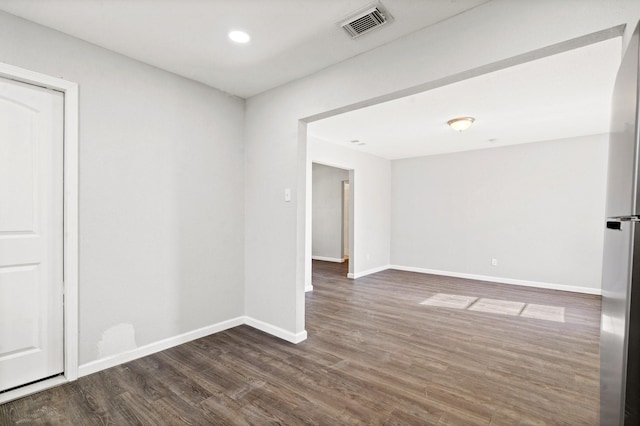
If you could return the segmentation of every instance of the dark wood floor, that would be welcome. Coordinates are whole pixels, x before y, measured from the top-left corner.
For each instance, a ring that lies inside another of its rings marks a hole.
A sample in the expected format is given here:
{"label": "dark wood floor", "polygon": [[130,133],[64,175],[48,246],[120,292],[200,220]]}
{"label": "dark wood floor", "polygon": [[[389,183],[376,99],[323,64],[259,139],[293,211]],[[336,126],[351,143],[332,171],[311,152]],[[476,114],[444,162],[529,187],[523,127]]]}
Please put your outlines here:
{"label": "dark wood floor", "polygon": [[[211,424],[318,424],[537,425],[541,424],[598,425],[598,351],[600,300],[594,296],[503,285],[389,270],[353,281],[345,279],[346,265],[314,261],[314,293],[307,293],[307,341],[294,346],[248,327],[242,326],[82,378],[77,381],[0,406],[0,424],[144,425]],[[438,293],[454,294],[564,307],[564,322],[422,305],[422,301]]]}

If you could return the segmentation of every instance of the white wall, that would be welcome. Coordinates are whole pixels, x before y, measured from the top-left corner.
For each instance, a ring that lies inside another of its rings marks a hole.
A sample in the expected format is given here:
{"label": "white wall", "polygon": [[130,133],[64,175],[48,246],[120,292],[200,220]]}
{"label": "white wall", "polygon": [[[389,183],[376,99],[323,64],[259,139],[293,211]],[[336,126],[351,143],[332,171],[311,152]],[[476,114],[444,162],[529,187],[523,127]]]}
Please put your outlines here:
{"label": "white wall", "polygon": [[[207,87],[0,12],[0,61],[80,83],[80,359],[83,364],[100,357],[98,347],[104,337],[128,340],[112,330],[132,330],[138,346],[244,314],[296,337],[304,337],[304,294],[306,246],[305,234],[307,157],[306,126],[299,122],[346,109],[419,91],[581,44],[587,39],[554,45],[628,22],[626,40],[640,17],[640,2],[633,0],[587,2],[580,0],[525,2],[496,0],[314,74],[249,99],[243,124],[243,102]],[[384,250],[370,249],[370,259],[362,264],[362,270],[384,264]],[[283,188],[293,188],[292,202],[283,201]]]}
{"label": "white wall", "polygon": [[[607,158],[607,134],[510,146],[459,153],[392,161],[392,191],[391,264],[438,271],[504,278],[579,288],[587,291],[600,290]],[[497,266],[490,265],[493,258],[498,260]]]}
{"label": "white wall", "polygon": [[[349,271],[352,278],[364,275],[372,271],[386,268],[389,264],[390,236],[390,196],[391,162],[385,159],[339,146],[309,135],[307,147],[308,161],[307,166],[310,171],[312,161],[353,171],[350,176],[350,186],[351,206],[353,210],[350,249]],[[306,269],[305,281],[307,288],[311,282],[311,239],[307,238]],[[311,209],[309,204],[308,212],[310,216]],[[313,220],[309,215],[307,222]],[[306,233],[310,235],[309,228]]]}
{"label": "white wall", "polygon": [[314,163],[312,167],[312,256],[320,260],[343,261],[343,248],[344,242],[343,235],[343,181],[349,181],[349,171],[337,168]]}
{"label": "white wall", "polygon": [[[591,39],[580,37],[629,22],[625,36],[626,40],[640,17],[640,2],[633,0],[610,2],[570,0],[560,2],[549,0],[534,2],[494,0],[454,17],[304,78],[248,99],[246,113],[246,140],[245,197],[246,287],[245,310],[248,315],[297,335],[304,333],[305,229],[305,198],[306,160],[305,125],[300,125],[300,119],[319,118],[326,114],[369,104],[374,98],[389,99],[402,94],[406,95],[499,68],[579,45]],[[294,187],[293,203],[282,202],[282,190]],[[555,44],[578,39],[559,46]]]}
{"label": "white wall", "polygon": [[80,104],[79,215],[79,340],[81,365],[106,356],[243,315],[243,243],[244,239],[243,180],[243,101],[208,87],[163,71],[46,28],[0,12],[0,61],[79,83]]}

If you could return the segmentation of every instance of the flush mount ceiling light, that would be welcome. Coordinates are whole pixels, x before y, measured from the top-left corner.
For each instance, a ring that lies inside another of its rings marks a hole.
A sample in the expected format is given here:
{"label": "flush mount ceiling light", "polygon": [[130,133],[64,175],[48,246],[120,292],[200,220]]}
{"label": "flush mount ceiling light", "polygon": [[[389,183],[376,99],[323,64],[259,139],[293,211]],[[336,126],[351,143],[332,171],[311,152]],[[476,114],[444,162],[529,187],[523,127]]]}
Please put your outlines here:
{"label": "flush mount ceiling light", "polygon": [[461,132],[467,129],[472,125],[475,120],[475,118],[471,117],[458,117],[460,118],[455,118],[448,121],[447,124],[454,130]]}
{"label": "flush mount ceiling light", "polygon": [[241,44],[245,44],[249,42],[252,38],[246,32],[237,30],[234,30],[229,32],[228,36],[233,42]]}

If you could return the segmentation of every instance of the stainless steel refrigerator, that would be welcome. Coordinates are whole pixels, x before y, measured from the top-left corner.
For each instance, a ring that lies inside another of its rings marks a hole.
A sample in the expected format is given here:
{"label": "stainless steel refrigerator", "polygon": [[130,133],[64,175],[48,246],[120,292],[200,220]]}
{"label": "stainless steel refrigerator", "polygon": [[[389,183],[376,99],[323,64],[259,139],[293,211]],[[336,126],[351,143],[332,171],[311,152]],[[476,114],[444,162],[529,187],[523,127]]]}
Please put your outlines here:
{"label": "stainless steel refrigerator", "polygon": [[640,425],[640,407],[638,401],[640,390],[640,200],[639,162],[638,158],[640,153],[638,92],[639,87],[640,34],[637,26],[623,58],[617,77],[613,95],[609,153],[603,271],[602,282],[602,313],[600,354],[601,358],[600,385],[600,417],[602,425]]}

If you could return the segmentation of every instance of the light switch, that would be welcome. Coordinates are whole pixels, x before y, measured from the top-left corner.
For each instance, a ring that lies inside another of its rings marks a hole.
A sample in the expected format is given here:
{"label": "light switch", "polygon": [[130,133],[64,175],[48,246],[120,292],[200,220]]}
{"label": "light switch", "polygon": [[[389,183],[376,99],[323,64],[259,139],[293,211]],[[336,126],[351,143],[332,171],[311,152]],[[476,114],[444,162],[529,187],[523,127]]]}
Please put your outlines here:
{"label": "light switch", "polygon": [[291,189],[289,188],[285,188],[284,193],[284,201],[286,202],[290,202],[291,200]]}

